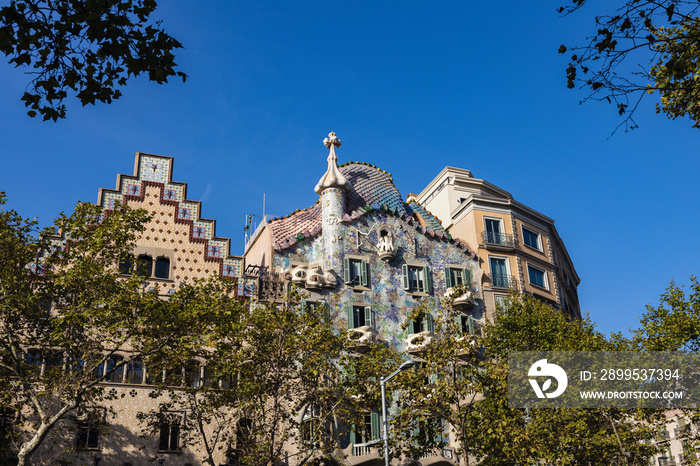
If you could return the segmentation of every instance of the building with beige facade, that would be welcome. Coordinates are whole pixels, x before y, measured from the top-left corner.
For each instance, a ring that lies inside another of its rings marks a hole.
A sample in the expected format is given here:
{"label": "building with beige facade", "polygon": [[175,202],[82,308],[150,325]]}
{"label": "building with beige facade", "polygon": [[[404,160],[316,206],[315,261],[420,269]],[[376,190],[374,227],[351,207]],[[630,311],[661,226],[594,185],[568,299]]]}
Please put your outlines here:
{"label": "building with beige facade", "polygon": [[469,170],[451,167],[445,167],[420,194],[408,196],[423,205],[439,219],[446,231],[454,237],[464,241],[477,252],[480,267],[483,272],[480,283],[487,312],[492,313],[496,307],[512,290],[531,294],[550,304],[560,307],[573,317],[581,318],[577,289],[580,279],[551,218],[515,200],[510,193],[484,180],[475,178]]}
{"label": "building with beige facade", "polygon": [[[419,195],[409,195],[405,202],[389,173],[367,163],[349,162],[338,166],[336,151],[341,142],[333,132],[324,142],[329,151],[326,167],[320,156],[315,168],[322,176],[314,190],[319,196],[318,203],[282,218],[264,220],[247,242],[243,258],[230,254],[230,240],[216,236],[215,221],[202,217],[201,203],[187,199],[187,185],[172,181],[173,158],[137,152],[133,175],[118,175],[115,189],[100,189],[98,204],[108,211],[118,202],[153,214],[131,258],[148,271],[144,289],[157,288],[164,299],[183,283],[215,275],[239,280],[238,294],[253,301],[282,302],[292,283],[306,291],[305,306],[327,305],[336,328],[356,340],[357,346],[381,340],[406,352],[406,357],[418,360],[426,345],[440,336],[434,322],[442,299],[457,285],[466,285],[468,292],[454,301],[459,304],[458,323],[465,335],[474,333],[510,290],[529,293],[566,310],[572,317],[581,317],[576,289],[580,280],[551,219],[514,200],[508,192],[475,177],[467,170],[446,167]],[[101,429],[65,422],[56,437],[49,440],[34,457],[37,464],[166,465],[201,465],[202,452],[183,444],[177,423],[162,426],[159,433],[148,436],[138,418],[139,413],[153,411],[161,400],[150,395],[155,377],[167,376],[145,366],[125,349],[116,352],[103,370],[130,361],[101,384],[113,398]],[[334,426],[346,464],[354,466],[380,464],[382,452],[365,444],[380,437],[378,410],[367,411],[365,427]],[[459,457],[453,429],[440,418],[445,447],[419,459],[422,466],[455,466],[467,460]],[[195,387],[205,378],[205,367],[194,367],[183,380]],[[431,311],[420,320],[409,320],[409,312],[424,302]],[[215,458],[222,464],[229,462],[223,451]],[[187,422],[187,411],[181,412],[181,422]],[[301,419],[313,413],[300,412]]]}
{"label": "building with beige facade", "polygon": [[[216,235],[216,221],[202,217],[202,203],[187,199],[187,185],[172,180],[173,158],[137,152],[133,175],[118,174],[115,189],[100,189],[97,204],[107,211],[112,210],[116,203],[147,211],[153,216],[147,223],[130,260],[119,265],[123,275],[132,273],[136,264],[140,265],[145,275],[143,283],[144,291],[156,291],[164,300],[183,283],[191,283],[198,279],[215,276],[237,279],[242,276],[243,257],[230,255],[230,240]],[[151,434],[139,418],[139,414],[157,411],[160,403],[167,400],[167,395],[154,396],[154,385],[168,376],[165,371],[150,367],[134,355],[127,343],[124,347],[117,348],[97,371],[106,377],[100,385],[108,397],[100,406],[90,408],[96,422],[78,422],[68,419],[60,421],[33,456],[32,463],[38,465],[79,465],[128,466],[165,465],[192,466],[201,464],[202,452],[184,445],[180,425],[186,422],[188,413],[182,410],[173,413],[170,421],[159,426],[158,432]],[[184,370],[179,385],[194,387],[201,385],[204,379],[204,367],[196,364]],[[219,464],[226,463],[225,452],[217,452]]]}

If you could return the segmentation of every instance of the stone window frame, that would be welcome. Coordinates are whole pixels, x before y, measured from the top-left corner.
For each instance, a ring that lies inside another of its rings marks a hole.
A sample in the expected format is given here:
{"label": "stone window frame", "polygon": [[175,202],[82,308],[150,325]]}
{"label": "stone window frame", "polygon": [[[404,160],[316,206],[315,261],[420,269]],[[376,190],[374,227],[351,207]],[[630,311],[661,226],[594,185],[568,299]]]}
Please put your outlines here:
{"label": "stone window frame", "polygon": [[[349,288],[361,291],[366,291],[371,289],[370,262],[370,257],[363,255],[346,254],[343,261],[343,280],[345,285]],[[349,267],[351,262],[360,262],[360,276],[351,276]],[[359,278],[358,284],[352,284],[356,278]],[[363,269],[365,273],[362,275]]]}
{"label": "stone window frame", "polygon": [[[406,293],[416,297],[426,297],[431,295],[432,289],[432,271],[430,266],[424,262],[419,262],[407,261],[402,266],[402,274],[403,288]],[[422,288],[413,289],[409,275],[410,270],[415,270],[418,269],[422,269],[423,275],[423,283]]]}

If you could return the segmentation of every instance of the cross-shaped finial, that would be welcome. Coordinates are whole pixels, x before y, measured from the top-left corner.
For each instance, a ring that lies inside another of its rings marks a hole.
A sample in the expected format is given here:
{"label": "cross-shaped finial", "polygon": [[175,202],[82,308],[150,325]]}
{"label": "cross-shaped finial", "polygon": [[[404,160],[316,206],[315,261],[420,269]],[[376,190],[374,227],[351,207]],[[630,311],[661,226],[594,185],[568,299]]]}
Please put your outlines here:
{"label": "cross-shaped finial", "polygon": [[330,149],[332,145],[336,147],[336,148],[341,146],[341,142],[339,138],[337,136],[335,132],[330,132],[327,138],[325,138],[323,142],[326,148]]}

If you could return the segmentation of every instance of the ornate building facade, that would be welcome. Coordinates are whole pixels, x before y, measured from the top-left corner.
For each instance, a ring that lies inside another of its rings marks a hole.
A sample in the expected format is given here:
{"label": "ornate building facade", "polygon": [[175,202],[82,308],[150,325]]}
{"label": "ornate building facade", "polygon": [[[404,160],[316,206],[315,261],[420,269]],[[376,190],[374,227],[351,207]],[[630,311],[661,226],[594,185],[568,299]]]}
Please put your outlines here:
{"label": "ornate building facade", "polygon": [[[437,311],[439,302],[455,285],[468,284],[471,289],[463,296],[465,328],[474,328],[484,317],[480,270],[476,255],[464,242],[454,239],[442,226],[439,220],[414,200],[404,202],[389,173],[366,163],[351,162],[338,166],[336,149],[341,144],[334,132],[324,142],[329,151],[327,170],[315,188],[320,200],[311,207],[260,225],[247,243],[244,258],[252,280],[253,299],[265,301],[278,299],[281,286],[271,286],[269,282],[298,284],[307,291],[306,305],[328,305],[334,323],[339,331],[345,331],[361,346],[363,342],[381,340],[402,350],[410,357],[438,336],[431,319]],[[378,450],[364,447],[367,438],[379,438],[379,422],[373,422],[370,431],[358,436],[353,432],[340,440],[349,465],[368,464],[382,460]],[[458,464],[454,446],[448,442],[448,447],[421,461],[424,466],[434,464]],[[410,311],[421,302],[427,302],[432,313],[419,322],[407,322]]]}
{"label": "ornate building facade", "polygon": [[[306,289],[305,306],[327,305],[335,327],[361,346],[368,341],[384,341],[414,357],[438,335],[429,314],[421,321],[408,321],[409,312],[421,303],[438,312],[439,302],[458,285],[468,285],[468,291],[459,298],[464,331],[475,332],[510,289],[532,293],[567,310],[572,316],[580,317],[576,287],[580,281],[551,219],[517,202],[507,192],[474,177],[468,171],[446,167],[419,196],[409,195],[406,202],[394,185],[391,174],[367,163],[351,162],[339,165],[336,150],[342,145],[334,132],[323,142],[329,152],[325,172],[314,189],[320,199],[313,206],[261,224],[247,241],[243,257],[230,254],[230,239],[216,236],[216,222],[202,217],[201,203],[187,199],[187,184],[172,181],[173,158],[137,152],[133,175],[118,175],[115,189],[99,189],[98,204],[108,211],[118,202],[153,214],[131,258],[150,272],[143,289],[157,289],[164,299],[183,283],[215,275],[239,281],[238,295],[260,302],[281,301],[292,283]],[[145,435],[137,413],[154,410],[159,401],[150,396],[152,370],[139,363],[130,363],[103,384],[113,397],[108,429],[94,430],[65,425],[71,432],[45,444],[33,459],[39,464],[164,465],[201,465],[201,452],[181,448],[177,430],[170,427],[153,436]],[[381,462],[380,451],[363,446],[368,438],[379,438],[379,423],[372,418],[370,432],[344,435],[340,444],[348,463],[354,466]],[[420,461],[422,465],[457,465],[460,461],[446,425],[447,447]],[[114,357],[128,359],[128,347]],[[66,435],[76,439],[65,446]],[[204,377],[204,367],[198,367],[200,379]],[[318,171],[322,174],[324,166],[319,158]],[[227,462],[222,452],[217,461]]]}
{"label": "ornate building facade", "polygon": [[[173,158],[137,152],[133,175],[118,174],[115,189],[99,189],[98,204],[106,211],[111,210],[117,202],[135,209],[144,209],[152,215],[133,253],[132,261],[137,261],[146,272],[144,291],[157,290],[164,299],[182,284],[215,275],[237,280],[242,276],[243,262],[242,257],[230,255],[230,239],[216,236],[216,221],[202,217],[202,203],[187,199],[187,184],[172,181]],[[201,454],[183,447],[177,425],[163,426],[157,435],[148,435],[137,414],[156,410],[162,400],[152,396],[154,379],[164,375],[137,360],[132,360],[129,346],[115,352],[102,370],[113,368],[124,361],[130,362],[112,373],[102,385],[110,398],[102,412],[99,426],[92,424],[77,424],[71,420],[62,421],[33,457],[34,464],[53,465],[115,465],[122,466],[153,465],[201,465]],[[204,367],[193,367],[192,382],[201,383]],[[123,272],[130,273],[131,264],[127,264]],[[181,412],[182,420],[186,422],[187,412]],[[226,460],[222,452],[220,460],[224,464]]]}

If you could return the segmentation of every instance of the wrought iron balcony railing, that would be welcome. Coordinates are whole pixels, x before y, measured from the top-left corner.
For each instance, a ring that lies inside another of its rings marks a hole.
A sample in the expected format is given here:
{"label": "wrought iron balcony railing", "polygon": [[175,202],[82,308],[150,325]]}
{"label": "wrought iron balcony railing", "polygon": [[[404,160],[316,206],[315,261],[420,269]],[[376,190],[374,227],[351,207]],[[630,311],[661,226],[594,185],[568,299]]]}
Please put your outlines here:
{"label": "wrought iron balcony railing", "polygon": [[275,301],[284,300],[286,293],[286,286],[284,278],[281,274],[263,274],[259,276],[258,287],[258,299],[261,301]]}
{"label": "wrought iron balcony railing", "polygon": [[516,240],[514,235],[509,234],[495,233],[486,231],[482,231],[482,244],[486,247],[492,246],[496,247],[509,248],[516,248]]}
{"label": "wrought iron balcony railing", "polygon": [[518,285],[518,281],[513,276],[505,274],[491,273],[491,287],[497,287],[513,289],[517,289]]}

